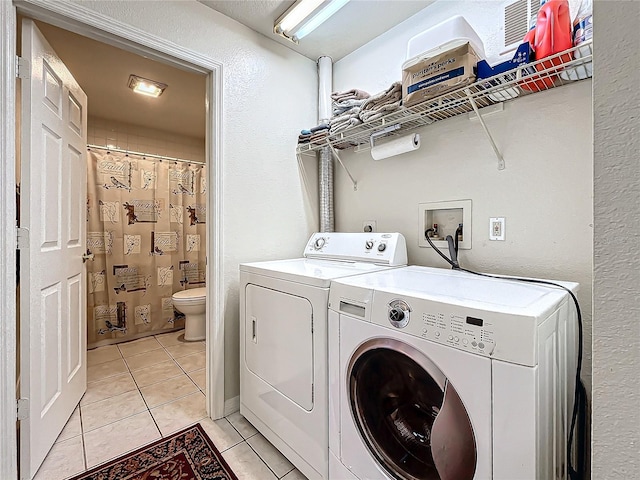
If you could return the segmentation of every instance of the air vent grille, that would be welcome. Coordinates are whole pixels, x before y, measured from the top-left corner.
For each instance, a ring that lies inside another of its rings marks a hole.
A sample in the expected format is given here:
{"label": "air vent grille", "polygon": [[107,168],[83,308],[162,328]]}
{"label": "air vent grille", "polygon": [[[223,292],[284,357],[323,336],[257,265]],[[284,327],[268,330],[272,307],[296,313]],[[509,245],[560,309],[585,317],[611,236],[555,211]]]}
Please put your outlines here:
{"label": "air vent grille", "polygon": [[540,4],[541,0],[530,0],[530,16],[537,15],[540,9]]}
{"label": "air vent grille", "polygon": [[[504,14],[505,35],[504,44],[505,46],[509,46],[513,44],[520,43],[528,31],[528,0],[518,0],[505,7]],[[532,2],[537,2],[539,10],[539,0],[532,0]]]}

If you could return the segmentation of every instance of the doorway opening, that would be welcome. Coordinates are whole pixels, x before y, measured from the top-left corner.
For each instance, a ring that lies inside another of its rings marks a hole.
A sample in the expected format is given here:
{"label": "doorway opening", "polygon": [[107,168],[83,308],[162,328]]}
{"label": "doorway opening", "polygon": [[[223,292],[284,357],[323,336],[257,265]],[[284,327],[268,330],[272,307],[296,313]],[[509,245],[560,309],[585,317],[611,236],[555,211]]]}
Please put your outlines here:
{"label": "doorway opening", "polygon": [[[200,101],[201,119],[201,136],[184,141],[187,136],[176,133],[162,135],[163,128],[141,127],[135,123],[108,118],[108,114],[92,116],[87,123],[89,127],[89,143],[114,150],[118,149],[193,161],[204,160],[209,168],[200,185],[210,185],[211,196],[206,202],[206,210],[212,220],[206,224],[206,245],[199,244],[206,251],[209,261],[203,260],[203,272],[196,272],[194,276],[182,278],[196,280],[206,276],[208,297],[207,308],[207,318],[221,319],[218,291],[221,285],[220,252],[220,242],[215,241],[220,235],[221,216],[217,214],[220,207],[221,180],[220,175],[219,119],[220,115],[220,64],[203,60],[200,56],[172,45],[164,46],[160,40],[137,31],[107,22],[98,29],[91,26],[80,10],[77,21],[40,10],[30,13],[30,6],[20,4],[22,15],[53,24],[39,24],[51,36],[55,24],[104,41],[110,39],[112,43],[128,47],[125,53],[136,52],[190,72],[192,76],[199,77],[202,85]],[[221,418],[224,410],[224,370],[223,359],[224,331],[221,325],[212,325],[206,322],[207,346],[204,356],[208,374],[199,376],[201,387],[207,395],[206,410],[212,418]],[[132,326],[138,316],[144,326],[144,312],[131,308]],[[172,361],[178,359],[169,353],[172,346],[161,342],[157,342]],[[136,44],[126,39],[128,35],[136,37]],[[89,97],[89,116],[93,114]],[[161,147],[164,140],[164,147],[154,151],[153,147]],[[61,30],[63,35],[73,35]],[[79,48],[77,40],[73,48]],[[96,365],[107,363],[100,360]]]}
{"label": "doorway opening", "polygon": [[[94,255],[85,264],[88,278],[87,343],[89,349],[124,342],[185,327],[184,312],[174,312],[172,294],[206,286],[206,207],[207,189],[205,143],[206,121],[205,100],[206,78],[204,74],[182,70],[41,22],[35,21],[37,27],[87,95],[88,99],[87,140],[88,145],[87,248]],[[153,79],[167,87],[158,98],[136,93],[131,87],[131,78]],[[196,335],[201,340],[205,335],[203,331]],[[197,329],[205,329],[202,321]]]}

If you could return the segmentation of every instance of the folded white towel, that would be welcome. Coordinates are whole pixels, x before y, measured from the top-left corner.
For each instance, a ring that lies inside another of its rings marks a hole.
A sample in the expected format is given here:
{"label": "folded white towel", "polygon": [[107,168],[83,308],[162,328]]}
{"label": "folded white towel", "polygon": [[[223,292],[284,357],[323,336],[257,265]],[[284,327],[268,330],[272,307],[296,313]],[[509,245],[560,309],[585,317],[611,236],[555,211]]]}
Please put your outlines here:
{"label": "folded white towel", "polygon": [[343,112],[341,115],[335,116],[330,120],[330,125],[347,119],[351,117],[358,117],[359,112],[361,111],[361,107],[353,107],[347,111]]}
{"label": "folded white towel", "polygon": [[331,96],[334,101],[342,101],[352,99],[364,99],[369,98],[370,94],[362,90],[356,89],[352,89],[342,92],[332,92]]}
{"label": "folded white towel", "polygon": [[401,100],[393,103],[383,105],[379,107],[374,110],[361,111],[359,115],[360,119],[365,122],[371,121],[393,112],[401,109]]}
{"label": "folded white towel", "polygon": [[352,109],[356,108],[360,109],[362,104],[366,100],[356,100],[347,102],[343,105],[342,103],[333,103],[332,113],[334,117],[338,116],[351,111]]}
{"label": "folded white towel", "polygon": [[393,103],[402,99],[402,86],[401,82],[395,82],[385,91],[379,93],[369,98],[363,103],[362,108],[363,110],[368,109],[374,109],[378,106],[383,105],[389,103]]}
{"label": "folded white towel", "polygon": [[361,119],[356,116],[351,117],[347,118],[335,123],[333,121],[329,131],[330,135],[341,132],[349,128],[363,123]]}

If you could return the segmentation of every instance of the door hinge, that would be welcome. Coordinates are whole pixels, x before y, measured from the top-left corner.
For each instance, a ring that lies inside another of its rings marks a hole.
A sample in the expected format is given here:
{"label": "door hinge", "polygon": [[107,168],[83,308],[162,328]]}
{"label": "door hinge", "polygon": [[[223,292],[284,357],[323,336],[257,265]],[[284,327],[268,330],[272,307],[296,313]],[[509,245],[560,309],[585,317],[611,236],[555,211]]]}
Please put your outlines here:
{"label": "door hinge", "polygon": [[16,56],[16,78],[26,79],[30,78],[30,62],[26,59],[22,57]]}
{"label": "door hinge", "polygon": [[17,250],[23,250],[29,248],[29,230],[25,228],[16,227],[16,246]]}
{"label": "door hinge", "polygon": [[29,400],[26,398],[21,398],[17,400],[17,419],[20,420],[24,420],[28,418],[29,416]]}
{"label": "door hinge", "polygon": [[313,335],[314,331],[313,316],[313,312],[311,315],[311,332]]}
{"label": "door hinge", "polygon": [[315,391],[314,384],[312,384],[311,389],[311,400],[313,404],[314,398],[314,393]]}

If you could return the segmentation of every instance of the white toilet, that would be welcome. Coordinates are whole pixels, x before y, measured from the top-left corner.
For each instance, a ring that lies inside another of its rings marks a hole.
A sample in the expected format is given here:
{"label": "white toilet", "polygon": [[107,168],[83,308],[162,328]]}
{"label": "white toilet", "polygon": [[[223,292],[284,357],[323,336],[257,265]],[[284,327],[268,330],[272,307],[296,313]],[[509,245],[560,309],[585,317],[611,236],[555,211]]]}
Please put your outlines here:
{"label": "white toilet", "polygon": [[206,336],[206,287],[185,290],[174,293],[172,297],[173,305],[177,310],[185,315],[185,330],[184,339],[187,341],[195,341],[204,340]]}

